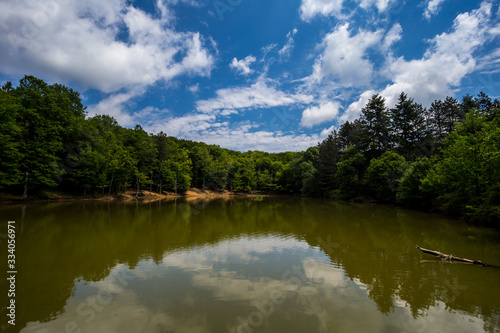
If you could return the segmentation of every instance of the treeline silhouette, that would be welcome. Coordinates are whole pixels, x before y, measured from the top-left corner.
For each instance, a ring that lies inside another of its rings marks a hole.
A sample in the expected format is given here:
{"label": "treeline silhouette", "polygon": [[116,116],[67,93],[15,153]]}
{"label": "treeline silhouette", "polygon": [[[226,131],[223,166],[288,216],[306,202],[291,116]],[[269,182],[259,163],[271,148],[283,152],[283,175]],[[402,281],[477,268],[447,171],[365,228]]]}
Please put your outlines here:
{"label": "treeline silhouette", "polygon": [[138,125],[133,129],[121,127],[111,116],[101,115],[88,118],[78,92],[58,83],[50,85],[33,76],[25,76],[16,88],[8,81],[0,90],[0,189],[24,199],[45,196],[48,189],[93,196],[119,194],[133,187],[139,196],[142,190],[183,192],[191,187],[221,191],[226,190],[245,192],[258,191],[360,201],[372,201],[401,204],[428,210],[437,210],[481,222],[498,222],[500,213],[500,102],[482,93],[476,96],[465,95],[460,102],[451,97],[433,102],[428,110],[402,92],[394,108],[389,108],[381,96],[375,94],[361,111],[360,118],[343,124],[322,142],[302,152],[287,152],[275,154],[257,151],[239,152],[203,143],[169,137],[165,133],[149,134]]}

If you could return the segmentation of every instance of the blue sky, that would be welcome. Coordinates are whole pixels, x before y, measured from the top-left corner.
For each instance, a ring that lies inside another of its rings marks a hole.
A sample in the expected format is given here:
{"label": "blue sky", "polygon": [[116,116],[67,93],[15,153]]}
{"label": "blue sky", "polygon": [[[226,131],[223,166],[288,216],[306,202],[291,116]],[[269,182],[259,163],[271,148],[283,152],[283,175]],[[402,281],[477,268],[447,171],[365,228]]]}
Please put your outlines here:
{"label": "blue sky", "polygon": [[476,94],[482,91],[495,98],[500,97],[500,10],[498,1],[406,0],[147,0],[140,1],[106,0],[74,1],[70,0],[21,0],[0,2],[0,83],[7,81],[17,82],[25,74],[31,74],[50,82],[60,82],[80,91],[89,115],[110,114],[123,126],[130,127],[139,124],[150,133],[162,131],[177,137],[210,143],[238,150],[262,150],[272,152],[302,150],[316,144],[345,121],[356,119],[368,99],[375,93],[382,94],[390,107],[402,90],[426,107],[434,100],[452,96],[460,99],[465,93]]}

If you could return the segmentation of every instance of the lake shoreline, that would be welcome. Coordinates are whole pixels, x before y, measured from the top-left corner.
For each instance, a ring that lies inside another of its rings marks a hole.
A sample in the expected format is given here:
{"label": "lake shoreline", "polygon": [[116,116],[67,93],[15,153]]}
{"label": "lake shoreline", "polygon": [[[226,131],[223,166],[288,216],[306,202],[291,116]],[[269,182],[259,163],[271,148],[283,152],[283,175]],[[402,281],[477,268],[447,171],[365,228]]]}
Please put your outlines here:
{"label": "lake shoreline", "polygon": [[225,199],[242,198],[271,197],[282,197],[287,195],[268,193],[253,191],[249,193],[224,190],[224,191],[203,190],[192,188],[185,192],[176,194],[172,192],[164,191],[160,194],[156,192],[144,191],[139,192],[137,199],[135,190],[126,190],[123,194],[101,195],[82,195],[80,196],[63,192],[51,192],[45,191],[35,197],[29,197],[26,201],[20,197],[11,195],[7,193],[0,193],[0,204],[17,204],[23,202],[32,202],[36,203],[43,202],[63,202],[86,201],[129,201],[136,200],[151,202],[162,200],[181,199],[185,199],[189,201],[201,199],[212,199],[221,198]]}

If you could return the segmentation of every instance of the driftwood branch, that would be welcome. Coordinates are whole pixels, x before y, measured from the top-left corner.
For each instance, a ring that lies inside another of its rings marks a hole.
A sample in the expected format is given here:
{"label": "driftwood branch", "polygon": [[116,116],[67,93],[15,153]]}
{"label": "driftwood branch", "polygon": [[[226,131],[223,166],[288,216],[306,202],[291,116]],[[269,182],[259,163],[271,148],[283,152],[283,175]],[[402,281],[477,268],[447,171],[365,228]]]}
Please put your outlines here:
{"label": "driftwood branch", "polygon": [[490,265],[480,262],[482,261],[477,260],[473,260],[462,258],[452,255],[445,254],[441,252],[427,249],[421,247],[417,245],[416,248],[421,251],[425,253],[430,254],[442,259],[443,260],[454,261],[458,261],[473,264],[484,266],[488,266]]}

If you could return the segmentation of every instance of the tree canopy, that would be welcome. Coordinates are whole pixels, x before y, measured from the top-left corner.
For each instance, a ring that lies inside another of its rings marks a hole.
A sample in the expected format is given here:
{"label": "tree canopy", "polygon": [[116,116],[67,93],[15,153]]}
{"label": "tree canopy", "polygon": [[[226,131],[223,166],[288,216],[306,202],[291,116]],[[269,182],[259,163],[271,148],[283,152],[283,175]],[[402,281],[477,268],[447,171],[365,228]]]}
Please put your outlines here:
{"label": "tree canopy", "polygon": [[466,94],[461,102],[451,97],[434,101],[428,110],[402,92],[394,106],[388,107],[383,96],[374,95],[362,110],[360,118],[343,124],[323,141],[305,151],[273,154],[257,151],[239,152],[204,143],[170,137],[165,133],[147,133],[139,124],[132,128],[120,127],[116,120],[107,115],[87,116],[78,92],[59,84],[50,85],[33,76],[25,76],[16,87],[9,81],[0,88],[0,190],[28,198],[48,189],[91,195],[121,194],[127,189],[135,189],[137,197],[143,190],[181,193],[194,186],[202,190],[250,192],[254,191],[401,204],[420,208],[437,210],[478,221],[499,222],[500,215],[500,102],[481,93],[474,97]]}

